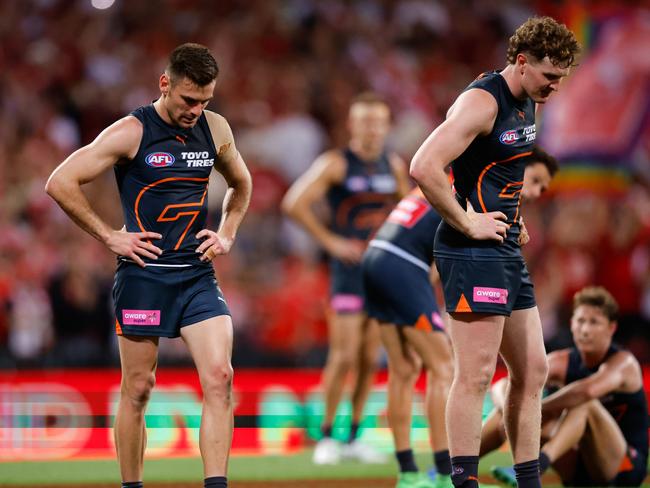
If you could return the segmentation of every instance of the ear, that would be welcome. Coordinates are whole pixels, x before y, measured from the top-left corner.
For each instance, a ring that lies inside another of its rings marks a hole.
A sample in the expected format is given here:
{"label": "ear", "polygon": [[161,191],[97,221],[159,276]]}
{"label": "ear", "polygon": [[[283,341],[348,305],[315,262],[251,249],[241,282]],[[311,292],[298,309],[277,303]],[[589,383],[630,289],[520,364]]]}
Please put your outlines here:
{"label": "ear", "polygon": [[528,62],[527,56],[523,53],[518,53],[515,62],[516,69],[523,75],[524,73],[524,67]]}
{"label": "ear", "polygon": [[617,321],[612,321],[610,323],[612,337],[616,332],[618,327],[618,325]]}
{"label": "ear", "polygon": [[159,83],[159,88],[162,94],[162,95],[167,96],[171,88],[171,81],[169,77],[166,73],[164,73],[160,76]]}

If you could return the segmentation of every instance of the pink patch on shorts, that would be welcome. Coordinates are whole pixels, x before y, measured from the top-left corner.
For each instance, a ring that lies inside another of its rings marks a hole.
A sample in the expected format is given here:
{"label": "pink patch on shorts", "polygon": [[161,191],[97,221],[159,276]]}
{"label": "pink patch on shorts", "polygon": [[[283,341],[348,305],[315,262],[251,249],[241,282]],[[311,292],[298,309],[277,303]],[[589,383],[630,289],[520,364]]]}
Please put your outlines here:
{"label": "pink patch on shorts", "polygon": [[337,294],[332,297],[330,305],[334,311],[339,312],[358,312],[362,311],[363,307],[363,301],[361,297],[357,295],[347,294]]}
{"label": "pink patch on shorts", "polygon": [[446,329],[445,324],[442,318],[438,312],[433,312],[431,317],[432,321],[432,323],[441,329],[444,330]]}
{"label": "pink patch on shorts", "polygon": [[130,325],[153,326],[160,326],[161,310],[130,310],[124,309],[122,313],[122,325]]}
{"label": "pink patch on shorts", "polygon": [[507,289],[492,288],[482,287],[474,287],[473,292],[473,302],[479,302],[505,304],[507,303],[508,293]]}

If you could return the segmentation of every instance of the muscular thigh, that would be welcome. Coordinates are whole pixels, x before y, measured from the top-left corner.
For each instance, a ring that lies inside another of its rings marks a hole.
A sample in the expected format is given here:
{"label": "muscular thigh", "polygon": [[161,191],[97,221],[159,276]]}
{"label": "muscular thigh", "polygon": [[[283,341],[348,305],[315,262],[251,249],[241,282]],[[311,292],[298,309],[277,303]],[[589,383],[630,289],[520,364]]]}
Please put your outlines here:
{"label": "muscular thigh", "polygon": [[504,316],[469,313],[453,313],[450,320],[450,335],[453,345],[455,365],[455,372],[457,377],[474,377],[480,372],[491,375],[496,365],[496,360],[503,330]]}
{"label": "muscular thigh", "polygon": [[588,428],[583,439],[580,443],[579,448],[582,460],[585,461],[585,467],[593,479],[605,481],[611,480],[617,473],[626,452],[627,443],[620,429],[611,414],[597,401],[592,401],[589,408],[588,421]]}
{"label": "muscular thigh", "polygon": [[331,351],[338,351],[342,353],[354,354],[359,348],[361,344],[365,326],[366,316],[362,313],[340,313],[332,312],[328,320],[329,334],[329,346]]}
{"label": "muscular thigh", "polygon": [[525,377],[528,370],[533,367],[542,370],[546,368],[546,353],[543,338],[540,318],[537,306],[533,308],[513,311],[510,317],[506,318],[500,352],[509,369],[511,379],[515,380]]}

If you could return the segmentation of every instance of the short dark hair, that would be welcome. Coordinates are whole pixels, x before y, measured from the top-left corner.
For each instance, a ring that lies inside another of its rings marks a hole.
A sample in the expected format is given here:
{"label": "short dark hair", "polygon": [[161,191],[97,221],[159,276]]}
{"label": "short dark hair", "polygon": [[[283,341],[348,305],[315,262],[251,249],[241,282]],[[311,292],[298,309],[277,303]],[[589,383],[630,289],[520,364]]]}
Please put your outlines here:
{"label": "short dark hair", "polygon": [[510,38],[507,53],[507,60],[510,64],[514,64],[519,53],[528,53],[534,56],[537,60],[541,60],[548,56],[552,63],[557,66],[568,67],[575,65],[575,58],[580,49],[574,34],[564,24],[560,24],[550,17],[534,17],[530,18],[520,26]]}
{"label": "short dark hair", "polygon": [[219,71],[217,63],[207,47],[196,43],[185,43],[175,48],[170,55],[168,64],[165,70],[169,76],[172,84],[185,77],[197,85],[202,87],[209,84],[217,78]]}
{"label": "short dark hair", "polygon": [[544,164],[552,178],[555,175],[559,169],[559,164],[557,160],[538,146],[534,146],[532,150],[532,154],[527,160],[526,166],[535,164],[540,163]]}
{"label": "short dark hair", "polygon": [[573,310],[575,310],[582,305],[587,305],[599,308],[610,321],[616,321],[618,317],[619,309],[617,302],[614,298],[604,287],[586,287],[575,293],[573,300]]}
{"label": "short dark hair", "polygon": [[375,92],[369,91],[364,91],[355,96],[351,101],[350,106],[358,103],[367,104],[382,104],[388,107],[388,103],[382,96]]}

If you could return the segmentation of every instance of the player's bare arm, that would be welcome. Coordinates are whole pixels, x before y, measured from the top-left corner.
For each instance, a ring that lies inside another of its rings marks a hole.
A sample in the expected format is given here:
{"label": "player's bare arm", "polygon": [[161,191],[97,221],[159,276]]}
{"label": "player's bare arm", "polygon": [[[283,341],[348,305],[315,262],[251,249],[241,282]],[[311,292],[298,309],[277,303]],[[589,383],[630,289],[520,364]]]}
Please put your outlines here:
{"label": "player's bare arm", "polygon": [[399,155],[393,153],[389,157],[389,162],[391,169],[396,181],[397,197],[400,199],[406,196],[411,190],[411,181],[406,163]]}
{"label": "player's bare arm", "polygon": [[150,239],[160,239],[162,235],[152,232],[127,232],[123,229],[115,230],[102,220],[93,209],[81,189],[82,185],[92,181],[109,168],[123,160],[132,159],[137,152],[142,135],[142,125],[135,117],[127,116],[114,123],[97,136],[93,142],[77,150],[55,169],[47,181],[45,190],[80,227],[105,245],[116,254],[130,258],[141,266],[145,266],[142,257],[155,259],[162,253],[161,249],[151,243]]}
{"label": "player's bare arm", "polygon": [[632,354],[626,351],[620,351],[609,358],[600,366],[597,372],[586,378],[570,383],[542,401],[542,412],[545,417],[558,415],[562,410],[580,405],[591,400],[600,398],[612,392],[631,392],[638,391],[642,384],[642,378],[638,363]]}
{"label": "player's bare arm", "polygon": [[565,385],[566,377],[566,372],[569,361],[570,349],[563,349],[561,350],[553,351],[547,355],[548,371],[546,382],[546,386],[557,387],[561,387]]}
{"label": "player's bare arm", "polygon": [[313,210],[313,205],[324,198],[328,190],[333,186],[342,182],[345,176],[346,168],[346,162],[340,152],[336,150],[331,150],[318,157],[307,171],[294,182],[282,201],[282,208],[285,213],[307,230],[330,255],[347,263],[359,263],[365,246],[359,241],[345,238],[330,231],[316,215]]}
{"label": "player's bare arm", "polygon": [[213,112],[205,111],[210,127],[215,129],[212,134],[217,154],[217,162],[214,167],[224,178],[228,187],[224,197],[222,215],[219,227],[216,232],[205,228],[196,234],[197,239],[204,239],[195,252],[202,253],[200,261],[209,261],[218,255],[227,254],[230,250],[235,239],[237,231],[244,217],[249,205],[252,191],[252,181],[251,176],[243,159],[236,148],[231,130],[225,118]]}
{"label": "player's bare arm", "polygon": [[472,89],[461,94],[450,109],[446,120],[432,132],[415,154],[411,163],[410,174],[416,181],[429,201],[445,220],[456,229],[473,239],[485,240],[492,239],[503,242],[509,227],[506,223],[506,216],[501,212],[490,212],[486,213],[466,212],[458,203],[452,193],[447,176],[444,170],[452,161],[462,154],[476,137],[487,134],[492,130],[498,111],[497,103],[493,96],[481,89]]}

